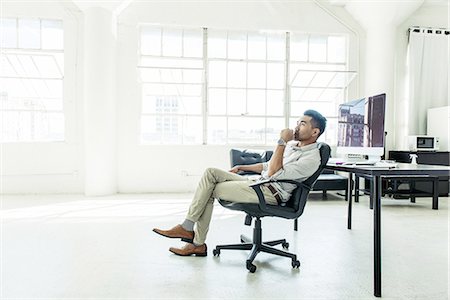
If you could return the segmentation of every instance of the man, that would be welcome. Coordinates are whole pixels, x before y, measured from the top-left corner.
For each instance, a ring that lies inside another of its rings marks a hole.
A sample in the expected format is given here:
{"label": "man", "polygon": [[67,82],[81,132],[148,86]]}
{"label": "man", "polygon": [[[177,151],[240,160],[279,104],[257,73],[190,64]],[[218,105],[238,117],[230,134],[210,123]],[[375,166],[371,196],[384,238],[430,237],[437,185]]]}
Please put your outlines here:
{"label": "man", "polygon": [[[299,120],[294,131],[288,128],[281,131],[277,146],[269,163],[261,163],[250,165],[242,165],[233,167],[229,172],[214,168],[208,168],[204,173],[196,190],[184,222],[168,230],[153,229],[154,232],[169,238],[178,238],[188,243],[182,248],[171,247],[169,251],[182,256],[196,255],[197,256],[207,256],[207,247],[205,242],[212,214],[214,199],[219,198],[230,201],[252,203],[259,203],[257,195],[249,185],[254,182],[245,177],[238,175],[238,171],[252,171],[261,174],[263,179],[271,178],[278,179],[291,179],[302,181],[310,177],[320,167],[320,153],[315,140],[324,132],[326,125],[326,118],[316,111],[307,109]],[[287,201],[296,185],[287,183],[272,183],[261,187],[267,204],[274,205]]]}

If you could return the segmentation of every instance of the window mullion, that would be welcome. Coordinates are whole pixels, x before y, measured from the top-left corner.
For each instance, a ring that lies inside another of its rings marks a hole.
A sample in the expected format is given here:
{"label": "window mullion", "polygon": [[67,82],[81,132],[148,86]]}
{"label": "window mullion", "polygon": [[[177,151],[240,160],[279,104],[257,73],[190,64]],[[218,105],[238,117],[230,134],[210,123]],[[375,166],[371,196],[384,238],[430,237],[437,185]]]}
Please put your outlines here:
{"label": "window mullion", "polygon": [[203,58],[204,82],[202,108],[203,135],[202,140],[203,145],[206,145],[208,142],[207,134],[208,130],[207,125],[208,127],[208,104],[209,106],[208,99],[208,78],[209,74],[208,51],[208,42],[207,44],[208,35],[207,28],[203,28]]}
{"label": "window mullion", "polygon": [[267,33],[265,36],[265,56],[266,60],[265,67],[265,114],[265,131],[266,131],[264,135],[264,144],[267,144],[267,134],[268,116],[268,110],[267,112],[268,104],[268,61],[267,63],[268,57],[268,47],[267,40],[268,42]]}
{"label": "window mullion", "polygon": [[291,103],[290,94],[290,82],[289,84],[290,76],[290,33],[286,31],[286,43],[285,74],[285,98],[284,107],[285,115],[284,113],[285,119],[285,127],[288,128],[289,126],[289,122],[291,114],[290,107],[290,101]]}
{"label": "window mullion", "polygon": [[246,72],[245,95],[245,110],[244,115],[247,116],[248,114],[248,85],[249,73],[248,71],[249,67],[248,48],[248,32],[246,35],[246,63],[245,61],[246,67]]}
{"label": "window mullion", "polygon": [[228,53],[229,35],[227,30],[226,43],[226,50],[225,54],[226,60],[226,69],[225,67],[226,73],[225,82],[226,88],[226,92],[225,96],[226,106],[225,105],[226,111],[226,120],[225,124],[226,128],[225,133],[226,131],[225,140],[226,142],[224,143],[228,144],[229,136],[229,125],[228,127],[229,119],[229,113],[228,102],[229,104],[228,97],[229,93],[228,84],[228,72],[229,60]]}

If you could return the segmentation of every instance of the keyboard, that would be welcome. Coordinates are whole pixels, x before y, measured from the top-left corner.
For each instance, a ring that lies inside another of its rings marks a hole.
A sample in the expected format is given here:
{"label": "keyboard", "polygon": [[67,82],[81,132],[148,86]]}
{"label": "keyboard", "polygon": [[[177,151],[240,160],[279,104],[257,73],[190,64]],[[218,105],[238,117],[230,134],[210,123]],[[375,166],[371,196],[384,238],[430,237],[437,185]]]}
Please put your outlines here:
{"label": "keyboard", "polygon": [[337,161],[335,162],[330,162],[331,164],[340,165],[349,165],[349,166],[353,165],[364,166],[368,166],[378,168],[395,168],[397,167],[397,163],[393,162],[377,161]]}
{"label": "keyboard", "polygon": [[374,167],[385,168],[395,168],[397,167],[397,163],[393,162],[380,161],[376,163],[375,163]]}
{"label": "keyboard", "polygon": [[341,164],[346,165],[369,165],[371,166],[376,164],[378,162],[376,161],[372,161],[367,160],[363,161],[346,161]]}
{"label": "keyboard", "polygon": [[371,160],[348,160],[341,158],[330,158],[328,162],[328,163],[332,164],[341,165],[374,165],[378,162],[377,161]]}

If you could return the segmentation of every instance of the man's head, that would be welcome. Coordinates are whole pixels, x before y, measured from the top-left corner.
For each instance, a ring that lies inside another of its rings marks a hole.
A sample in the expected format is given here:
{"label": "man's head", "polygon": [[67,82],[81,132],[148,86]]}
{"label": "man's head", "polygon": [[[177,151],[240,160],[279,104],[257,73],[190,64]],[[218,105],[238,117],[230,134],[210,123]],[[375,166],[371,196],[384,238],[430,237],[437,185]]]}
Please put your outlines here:
{"label": "man's head", "polygon": [[324,131],[326,126],[327,119],[318,112],[314,110],[307,110],[301,118],[297,121],[297,125],[295,129],[294,135],[294,139],[302,142],[307,144],[315,142],[318,138]]}

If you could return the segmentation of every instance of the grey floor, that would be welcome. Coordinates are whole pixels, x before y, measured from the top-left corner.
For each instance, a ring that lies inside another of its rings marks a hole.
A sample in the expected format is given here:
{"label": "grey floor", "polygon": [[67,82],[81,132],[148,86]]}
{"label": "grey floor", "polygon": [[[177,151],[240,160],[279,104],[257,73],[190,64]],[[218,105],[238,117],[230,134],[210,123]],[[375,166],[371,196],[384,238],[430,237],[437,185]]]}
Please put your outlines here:
{"label": "grey floor", "polygon": [[[263,219],[263,239],[287,238],[290,243],[290,250],[297,253],[302,264],[299,270],[292,269],[289,259],[260,254],[256,257],[257,272],[251,275],[245,268],[246,251],[222,251],[220,258],[212,256],[212,249],[216,244],[239,242],[239,234],[243,232],[251,235],[251,228],[243,225],[243,214],[229,211],[216,204],[208,241],[208,256],[204,258],[176,256],[167,251],[170,246],[182,246],[181,242],[164,238],[151,232],[153,227],[167,228],[180,222],[184,217],[191,195],[181,194],[122,195],[95,198],[73,195],[61,195],[1,196],[1,278],[0,293],[1,299],[249,299],[373,299],[373,215],[366,196],[354,205],[353,230],[346,230],[347,203],[340,196],[333,194],[323,202],[320,193],[313,193],[299,224],[299,231],[294,233],[292,221],[269,218]],[[382,199],[382,279],[384,299],[449,299],[449,233],[448,198],[440,197],[440,210],[431,210],[431,198],[419,198],[414,205],[407,200]]]}

